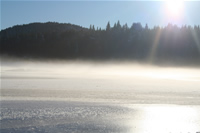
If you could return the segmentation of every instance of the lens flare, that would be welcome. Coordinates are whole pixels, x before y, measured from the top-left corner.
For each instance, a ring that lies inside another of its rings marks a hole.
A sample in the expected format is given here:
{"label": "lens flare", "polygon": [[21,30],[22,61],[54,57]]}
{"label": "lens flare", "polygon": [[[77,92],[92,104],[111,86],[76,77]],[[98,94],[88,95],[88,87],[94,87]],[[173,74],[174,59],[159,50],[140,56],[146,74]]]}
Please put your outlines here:
{"label": "lens flare", "polygon": [[184,1],[182,0],[167,0],[166,3],[166,10],[169,17],[176,19],[181,17],[183,13],[184,9]]}

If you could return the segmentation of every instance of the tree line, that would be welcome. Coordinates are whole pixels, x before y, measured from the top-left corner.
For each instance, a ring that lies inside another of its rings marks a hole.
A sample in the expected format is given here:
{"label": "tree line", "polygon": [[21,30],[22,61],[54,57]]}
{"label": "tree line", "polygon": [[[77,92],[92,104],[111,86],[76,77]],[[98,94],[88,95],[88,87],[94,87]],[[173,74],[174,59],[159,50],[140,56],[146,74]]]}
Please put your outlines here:
{"label": "tree line", "polygon": [[164,27],[155,26],[154,28],[149,28],[147,24],[143,27],[140,23],[133,23],[129,28],[127,24],[121,25],[119,21],[112,26],[111,26],[109,21],[105,29],[97,28],[92,24],[89,29],[70,24],[62,24],[53,22],[43,23],[33,23],[25,25],[19,25],[0,31],[1,47],[1,53],[11,55],[18,56],[39,57],[52,58],[75,59],[123,59],[143,61],[163,62],[167,61],[172,62],[193,62],[200,63],[200,26],[184,26],[180,27],[170,24]]}

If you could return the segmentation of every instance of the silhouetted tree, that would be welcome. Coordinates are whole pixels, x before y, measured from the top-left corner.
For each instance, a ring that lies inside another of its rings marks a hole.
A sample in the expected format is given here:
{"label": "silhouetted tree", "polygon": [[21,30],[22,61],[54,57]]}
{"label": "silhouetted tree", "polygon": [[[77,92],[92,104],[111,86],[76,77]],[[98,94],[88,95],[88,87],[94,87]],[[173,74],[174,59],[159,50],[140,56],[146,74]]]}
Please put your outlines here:
{"label": "silhouetted tree", "polygon": [[145,25],[145,30],[146,30],[150,29],[148,28],[148,24]]}
{"label": "silhouetted tree", "polygon": [[106,31],[110,31],[111,27],[110,26],[110,22],[108,22],[106,27]]}

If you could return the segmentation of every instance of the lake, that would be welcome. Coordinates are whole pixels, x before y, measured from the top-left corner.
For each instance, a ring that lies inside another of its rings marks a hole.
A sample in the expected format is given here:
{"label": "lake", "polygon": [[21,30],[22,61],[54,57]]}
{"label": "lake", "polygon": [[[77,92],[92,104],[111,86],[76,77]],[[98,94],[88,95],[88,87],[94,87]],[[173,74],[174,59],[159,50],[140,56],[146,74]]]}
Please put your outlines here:
{"label": "lake", "polygon": [[173,67],[161,67],[135,63],[125,62],[101,62],[65,61],[45,62],[28,60],[24,61],[20,60],[2,60],[1,65],[1,132],[92,132],[115,132],[130,133],[134,132],[141,133],[193,133],[200,132],[200,73],[199,68]]}

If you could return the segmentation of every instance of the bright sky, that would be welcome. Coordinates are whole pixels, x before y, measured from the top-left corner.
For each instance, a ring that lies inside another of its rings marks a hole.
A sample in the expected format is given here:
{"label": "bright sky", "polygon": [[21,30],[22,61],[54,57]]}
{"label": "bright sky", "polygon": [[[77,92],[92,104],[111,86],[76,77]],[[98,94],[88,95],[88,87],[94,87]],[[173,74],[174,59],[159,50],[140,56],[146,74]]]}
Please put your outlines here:
{"label": "bright sky", "polygon": [[108,21],[110,21],[112,27],[119,19],[121,24],[127,23],[130,28],[133,22],[140,22],[143,26],[147,23],[149,27],[160,26],[165,26],[169,23],[176,24],[179,26],[184,25],[200,25],[200,1],[194,1],[180,2],[153,1],[97,1],[45,1],[47,0],[39,1],[40,0],[34,1],[26,0],[20,1],[11,1],[1,0],[1,20],[0,24],[2,29],[3,29],[19,24],[25,24],[33,22],[47,22],[49,21],[65,23],[70,23],[78,25],[85,27],[89,27],[91,23],[98,27],[105,28]]}

